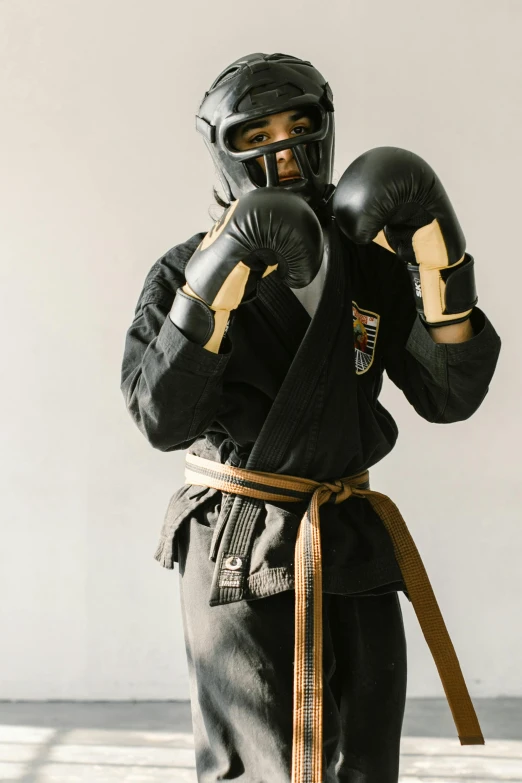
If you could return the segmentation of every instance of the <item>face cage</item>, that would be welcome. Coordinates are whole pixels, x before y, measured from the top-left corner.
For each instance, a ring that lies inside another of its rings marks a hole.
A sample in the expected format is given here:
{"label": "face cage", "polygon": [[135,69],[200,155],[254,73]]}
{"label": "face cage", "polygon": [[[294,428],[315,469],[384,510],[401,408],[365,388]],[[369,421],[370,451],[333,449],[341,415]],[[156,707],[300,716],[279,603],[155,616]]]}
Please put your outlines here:
{"label": "face cage", "polygon": [[[241,163],[247,178],[254,187],[275,187],[280,185],[284,188],[298,193],[304,191],[313,192],[322,195],[321,191],[329,184],[328,180],[331,172],[321,172],[321,164],[326,153],[320,148],[331,130],[332,117],[319,104],[312,105],[313,112],[318,115],[319,123],[318,129],[293,139],[287,139],[241,151],[231,148],[228,137],[232,128],[258,116],[265,116],[283,111],[287,108],[297,108],[295,104],[290,107],[280,107],[275,111],[254,115],[250,113],[239,118],[230,118],[223,124],[220,134],[221,147],[234,163]],[[278,152],[291,148],[301,175],[301,180],[292,181],[288,184],[280,184],[276,156]],[[257,161],[260,156],[264,158],[266,170],[266,175]]]}
{"label": "face cage", "polygon": [[[318,157],[317,142],[307,143],[306,150],[304,141],[291,148],[302,179],[302,186],[311,185],[316,188],[320,185],[321,176],[318,167]],[[257,160],[248,160],[243,162],[247,175],[253,184],[258,187],[275,187],[280,185],[277,162],[277,152],[267,151],[263,154],[266,170],[266,175]]]}

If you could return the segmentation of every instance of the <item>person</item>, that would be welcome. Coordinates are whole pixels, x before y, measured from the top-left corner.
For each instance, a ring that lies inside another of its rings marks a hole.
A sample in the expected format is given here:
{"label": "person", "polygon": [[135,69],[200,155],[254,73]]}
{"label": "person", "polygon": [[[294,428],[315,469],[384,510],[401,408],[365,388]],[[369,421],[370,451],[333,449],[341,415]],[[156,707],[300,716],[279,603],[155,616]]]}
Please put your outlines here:
{"label": "person", "polygon": [[[155,559],[168,569],[178,562],[198,781],[240,780],[244,783],[397,783],[407,675],[406,643],[398,592],[403,592],[414,607],[447,689],[462,744],[484,742],[447,633],[417,551],[392,500],[369,488],[368,469],[392,451],[399,429],[379,399],[385,371],[424,420],[447,424],[469,418],[484,401],[500,350],[499,335],[477,303],[471,257],[452,207],[433,169],[414,153],[388,146],[360,155],[333,186],[334,114],[332,90],[310,62],[289,55],[256,53],[237,59],[217,77],[202,101],[195,122],[214,160],[224,193],[215,198],[226,210],[208,233],[201,232],[165,252],[147,275],[125,343],[121,387],[129,413],[150,444],[163,452],[187,449],[186,481],[169,502]],[[458,470],[459,455],[450,454],[447,470]],[[442,519],[452,506],[440,499]]]}

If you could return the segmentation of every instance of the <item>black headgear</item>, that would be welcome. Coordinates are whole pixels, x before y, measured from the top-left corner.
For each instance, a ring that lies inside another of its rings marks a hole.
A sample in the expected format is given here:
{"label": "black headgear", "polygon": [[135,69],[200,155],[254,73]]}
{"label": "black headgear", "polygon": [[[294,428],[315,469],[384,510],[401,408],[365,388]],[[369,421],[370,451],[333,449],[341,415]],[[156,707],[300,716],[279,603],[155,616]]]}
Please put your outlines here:
{"label": "black headgear", "polygon": [[[333,193],[332,177],[334,138],[333,96],[329,85],[311,63],[289,55],[254,53],[236,60],[220,74],[206,93],[196,116],[196,128],[203,135],[218,171],[224,189],[229,202],[258,187],[279,185],[276,155],[281,150],[291,148],[303,179],[281,183],[281,187],[299,194],[315,209],[325,204]],[[306,108],[313,121],[313,131],[302,135],[242,151],[234,149],[230,140],[232,127],[252,119],[297,108]],[[267,175],[254,158],[264,156]]]}

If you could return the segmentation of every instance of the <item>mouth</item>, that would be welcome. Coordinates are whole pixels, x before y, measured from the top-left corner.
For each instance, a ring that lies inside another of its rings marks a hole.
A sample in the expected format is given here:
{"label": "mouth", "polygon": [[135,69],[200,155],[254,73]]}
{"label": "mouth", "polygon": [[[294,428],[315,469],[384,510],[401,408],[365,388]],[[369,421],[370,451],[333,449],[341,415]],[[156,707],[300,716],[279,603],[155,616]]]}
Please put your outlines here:
{"label": "mouth", "polygon": [[288,176],[281,176],[279,177],[279,181],[286,181],[299,179],[302,178],[298,175],[292,175]]}

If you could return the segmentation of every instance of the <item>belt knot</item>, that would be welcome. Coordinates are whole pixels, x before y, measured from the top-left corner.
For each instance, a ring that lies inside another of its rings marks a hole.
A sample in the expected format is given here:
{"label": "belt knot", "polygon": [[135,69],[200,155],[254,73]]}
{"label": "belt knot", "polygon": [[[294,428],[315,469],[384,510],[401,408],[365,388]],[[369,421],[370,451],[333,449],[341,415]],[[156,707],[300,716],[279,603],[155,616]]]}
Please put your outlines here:
{"label": "belt knot", "polygon": [[353,488],[348,481],[341,479],[337,479],[333,481],[322,482],[317,491],[320,490],[324,490],[326,495],[324,503],[329,501],[335,504],[341,503],[348,499],[353,493]]}

